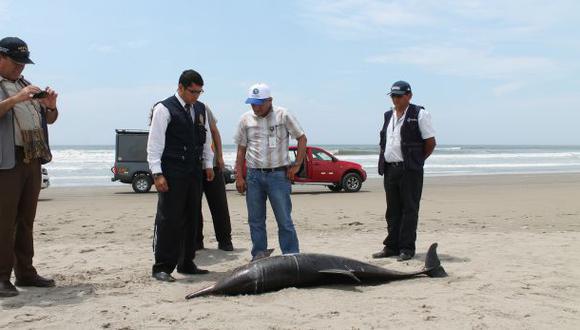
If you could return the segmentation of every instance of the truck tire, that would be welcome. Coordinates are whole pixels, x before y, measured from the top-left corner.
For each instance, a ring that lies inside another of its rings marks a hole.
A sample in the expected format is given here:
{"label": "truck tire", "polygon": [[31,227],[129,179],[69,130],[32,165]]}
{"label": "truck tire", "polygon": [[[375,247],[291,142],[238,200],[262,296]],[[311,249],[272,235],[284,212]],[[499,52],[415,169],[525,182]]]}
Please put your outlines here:
{"label": "truck tire", "polygon": [[350,172],[345,175],[342,180],[342,186],[346,192],[357,192],[361,189],[362,185],[362,181],[361,177],[358,173]]}
{"label": "truck tire", "polygon": [[329,185],[327,186],[329,190],[330,190],[334,192],[340,192],[338,191],[342,190],[342,186],[339,184],[332,184],[334,185]]}
{"label": "truck tire", "polygon": [[135,176],[132,182],[132,186],[133,190],[137,193],[146,193],[150,191],[152,185],[152,181],[150,177],[146,174],[141,173]]}

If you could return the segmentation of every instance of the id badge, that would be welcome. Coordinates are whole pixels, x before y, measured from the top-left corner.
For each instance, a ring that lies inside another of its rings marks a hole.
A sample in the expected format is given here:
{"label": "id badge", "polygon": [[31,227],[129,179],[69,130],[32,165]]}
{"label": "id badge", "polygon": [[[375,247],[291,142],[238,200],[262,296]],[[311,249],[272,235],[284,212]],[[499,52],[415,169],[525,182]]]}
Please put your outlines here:
{"label": "id badge", "polygon": [[277,140],[276,136],[269,136],[268,139],[268,144],[270,148],[276,148],[277,144]]}

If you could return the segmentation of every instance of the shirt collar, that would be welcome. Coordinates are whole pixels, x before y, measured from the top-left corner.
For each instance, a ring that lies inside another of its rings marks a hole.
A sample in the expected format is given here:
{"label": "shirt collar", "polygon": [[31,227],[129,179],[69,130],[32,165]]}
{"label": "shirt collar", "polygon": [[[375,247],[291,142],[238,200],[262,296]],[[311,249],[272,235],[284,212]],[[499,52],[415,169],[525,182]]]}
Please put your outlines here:
{"label": "shirt collar", "polygon": [[185,101],[182,99],[178,93],[175,93],[175,95],[182,107],[185,109],[185,105],[186,105]]}
{"label": "shirt collar", "polygon": [[22,74],[16,81],[13,81],[5,78],[1,76],[0,77],[0,82],[6,81],[9,82],[14,83],[19,80],[23,79],[23,78]]}

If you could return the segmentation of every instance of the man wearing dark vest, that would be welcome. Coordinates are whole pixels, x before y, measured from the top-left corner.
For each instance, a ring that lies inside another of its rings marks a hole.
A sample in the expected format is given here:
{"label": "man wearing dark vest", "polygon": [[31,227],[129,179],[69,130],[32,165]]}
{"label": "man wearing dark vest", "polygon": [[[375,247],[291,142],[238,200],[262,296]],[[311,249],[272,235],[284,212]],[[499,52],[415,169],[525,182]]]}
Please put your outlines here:
{"label": "man wearing dark vest", "polygon": [[20,293],[10,281],[13,270],[16,279],[15,284],[19,287],[51,287],[55,285],[54,280],[39,276],[33,264],[34,249],[33,240],[33,229],[41,183],[41,165],[51,160],[47,125],[55,122],[58,116],[57,103],[58,94],[48,87],[43,91],[23,78],[22,73],[26,65],[33,64],[29,56],[29,52],[26,42],[16,37],[7,37],[0,40],[0,298],[16,296]]}
{"label": "man wearing dark vest", "polygon": [[410,260],[415,254],[415,246],[419,207],[423,184],[423,168],[425,160],[430,156],[436,146],[435,134],[431,121],[431,116],[423,107],[410,103],[412,96],[411,86],[406,81],[397,81],[392,86],[389,94],[395,107],[384,113],[384,121],[380,136],[379,174],[384,176],[384,186],[387,204],[386,217],[388,234],[383,243],[384,247],[380,252],[373,254],[373,258],[381,258],[397,256],[399,261]]}
{"label": "man wearing dark vest", "polygon": [[200,74],[193,70],[186,70],[181,74],[176,94],[158,103],[153,110],[147,149],[149,166],[154,177],[155,186],[158,192],[158,203],[155,224],[153,247],[155,258],[155,262],[152,268],[152,276],[159,281],[172,282],[176,280],[170,275],[176,267],[179,273],[190,275],[208,273],[208,271],[198,268],[193,261],[195,254],[194,244],[196,233],[196,224],[200,221],[203,171],[209,181],[213,180],[213,153],[211,149],[211,137],[204,104],[197,100],[203,91],[203,80]]}

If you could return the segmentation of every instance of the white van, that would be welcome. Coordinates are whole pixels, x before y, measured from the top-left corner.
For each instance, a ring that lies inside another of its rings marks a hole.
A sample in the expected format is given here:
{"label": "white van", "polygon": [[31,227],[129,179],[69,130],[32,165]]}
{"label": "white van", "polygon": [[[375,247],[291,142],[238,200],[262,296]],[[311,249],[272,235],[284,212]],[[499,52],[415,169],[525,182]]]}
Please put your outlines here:
{"label": "white van", "polygon": [[44,189],[49,187],[50,185],[50,181],[47,170],[45,167],[41,167],[41,174],[42,178],[41,183],[41,189]]}

